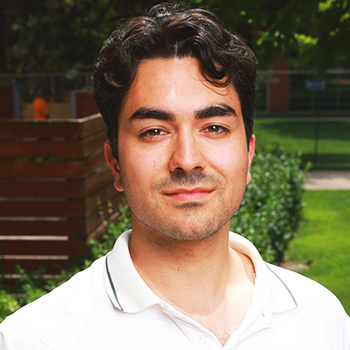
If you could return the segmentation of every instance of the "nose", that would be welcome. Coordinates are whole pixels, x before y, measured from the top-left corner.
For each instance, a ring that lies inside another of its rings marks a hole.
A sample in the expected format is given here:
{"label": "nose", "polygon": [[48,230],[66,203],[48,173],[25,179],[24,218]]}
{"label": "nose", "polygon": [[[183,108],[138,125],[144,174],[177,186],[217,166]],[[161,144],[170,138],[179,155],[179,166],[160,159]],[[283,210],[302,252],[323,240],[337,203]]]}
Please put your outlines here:
{"label": "nose", "polygon": [[198,142],[195,137],[192,133],[182,133],[177,136],[176,140],[174,140],[173,149],[169,164],[169,170],[172,172],[183,172],[190,173],[195,170],[203,170],[205,167],[205,159],[200,149]]}

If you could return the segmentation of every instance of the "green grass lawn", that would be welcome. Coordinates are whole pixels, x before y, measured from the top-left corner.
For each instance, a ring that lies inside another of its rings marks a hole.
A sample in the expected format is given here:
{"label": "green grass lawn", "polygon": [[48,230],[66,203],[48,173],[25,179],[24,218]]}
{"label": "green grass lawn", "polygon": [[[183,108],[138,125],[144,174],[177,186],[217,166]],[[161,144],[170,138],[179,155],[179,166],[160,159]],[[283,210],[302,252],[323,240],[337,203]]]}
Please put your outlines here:
{"label": "green grass lawn", "polygon": [[309,268],[300,273],[315,280],[325,286],[330,290],[339,298],[348,314],[350,314],[350,232],[348,219],[350,219],[350,191],[331,191],[321,190],[319,191],[306,191],[303,198],[305,203],[304,212],[304,218],[298,231],[295,238],[290,243],[286,256],[286,261],[293,261],[305,264],[312,261]]}
{"label": "green grass lawn", "polygon": [[291,118],[287,116],[281,117],[267,117],[263,116],[257,118],[254,128],[254,132],[256,136],[256,146],[257,150],[261,149],[270,144],[278,144],[290,152],[302,151],[302,157],[305,162],[311,161],[315,167],[322,168],[350,168],[350,117],[320,117],[300,116]]}

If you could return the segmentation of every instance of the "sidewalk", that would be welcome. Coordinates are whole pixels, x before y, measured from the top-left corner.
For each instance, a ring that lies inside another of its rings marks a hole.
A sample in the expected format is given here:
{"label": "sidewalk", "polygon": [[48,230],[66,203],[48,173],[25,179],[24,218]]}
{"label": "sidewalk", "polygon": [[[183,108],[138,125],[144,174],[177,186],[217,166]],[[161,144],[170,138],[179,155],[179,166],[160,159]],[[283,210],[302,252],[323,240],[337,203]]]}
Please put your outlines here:
{"label": "sidewalk", "polygon": [[334,190],[350,190],[350,170],[311,170],[308,174],[308,178],[305,185],[305,189],[310,190],[321,190],[325,189]]}

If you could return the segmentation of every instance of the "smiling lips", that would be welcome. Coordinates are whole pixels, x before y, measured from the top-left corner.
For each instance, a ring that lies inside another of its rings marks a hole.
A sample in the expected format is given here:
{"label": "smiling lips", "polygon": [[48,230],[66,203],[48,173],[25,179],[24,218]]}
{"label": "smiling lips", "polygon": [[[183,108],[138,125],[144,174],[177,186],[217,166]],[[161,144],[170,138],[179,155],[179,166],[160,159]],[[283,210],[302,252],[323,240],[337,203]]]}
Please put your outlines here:
{"label": "smiling lips", "polygon": [[200,201],[204,199],[208,196],[214,191],[213,189],[203,188],[199,187],[199,188],[188,189],[182,188],[178,189],[168,192],[165,193],[166,196],[181,202],[187,202]]}

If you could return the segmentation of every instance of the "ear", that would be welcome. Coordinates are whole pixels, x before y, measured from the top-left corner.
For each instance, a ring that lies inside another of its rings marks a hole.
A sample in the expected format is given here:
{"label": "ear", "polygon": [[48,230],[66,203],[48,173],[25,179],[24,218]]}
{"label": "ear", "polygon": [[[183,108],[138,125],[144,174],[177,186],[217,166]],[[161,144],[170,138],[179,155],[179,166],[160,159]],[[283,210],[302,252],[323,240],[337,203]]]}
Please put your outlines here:
{"label": "ear", "polygon": [[251,181],[252,177],[251,172],[251,167],[253,159],[255,152],[255,135],[252,135],[251,139],[249,143],[248,158],[248,167],[246,183],[247,184]]}
{"label": "ear", "polygon": [[111,169],[115,180],[114,183],[114,187],[115,187],[117,191],[121,192],[124,190],[123,187],[121,180],[120,170],[119,163],[114,157],[112,154],[111,145],[110,146],[110,141],[106,141],[105,144],[105,158]]}

